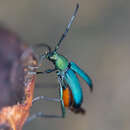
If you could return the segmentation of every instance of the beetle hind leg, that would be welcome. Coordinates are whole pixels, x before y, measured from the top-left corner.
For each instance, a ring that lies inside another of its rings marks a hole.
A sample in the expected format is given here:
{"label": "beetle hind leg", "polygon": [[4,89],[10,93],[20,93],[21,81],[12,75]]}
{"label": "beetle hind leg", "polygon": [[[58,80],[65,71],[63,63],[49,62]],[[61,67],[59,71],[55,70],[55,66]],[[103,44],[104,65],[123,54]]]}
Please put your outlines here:
{"label": "beetle hind leg", "polygon": [[[61,115],[53,115],[45,114],[42,112],[38,112],[34,114],[29,117],[28,118],[26,122],[25,121],[25,125],[29,123],[38,118],[59,118],[63,117],[63,113],[61,117]],[[61,100],[58,98],[52,98],[44,96],[39,96],[35,98],[32,100],[32,103],[38,102],[40,100],[52,101],[56,102],[60,102],[61,104]]]}
{"label": "beetle hind leg", "polygon": [[62,84],[63,86],[62,81],[59,75],[58,77],[58,81],[60,88],[59,87],[59,92],[60,98],[51,98],[44,96],[39,96],[33,99],[32,102],[33,103],[34,103],[40,100],[45,100],[49,101],[60,102],[61,105],[62,115],[49,115],[42,113],[44,112],[39,112],[34,114],[28,118],[25,124],[25,125],[31,122],[35,119],[40,118],[64,118],[65,116],[65,109],[63,99],[63,88]]}
{"label": "beetle hind leg", "polygon": [[29,123],[38,118],[61,118],[61,116],[55,115],[49,115],[45,114],[42,112],[38,112],[36,113],[31,116],[26,120],[25,125]]}
{"label": "beetle hind leg", "polygon": [[60,76],[58,76],[58,82],[60,87],[59,90],[60,100],[62,113],[62,116],[64,119],[65,115],[65,109],[63,99],[63,85],[62,80]]}

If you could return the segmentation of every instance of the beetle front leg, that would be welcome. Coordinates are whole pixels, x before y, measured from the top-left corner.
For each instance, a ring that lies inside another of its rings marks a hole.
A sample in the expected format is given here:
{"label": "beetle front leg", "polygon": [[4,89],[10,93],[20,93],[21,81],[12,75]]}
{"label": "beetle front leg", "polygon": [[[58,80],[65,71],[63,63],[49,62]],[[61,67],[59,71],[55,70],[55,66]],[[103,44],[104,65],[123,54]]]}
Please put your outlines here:
{"label": "beetle front leg", "polygon": [[41,68],[40,67],[41,65],[43,60],[46,58],[46,54],[45,54],[41,56],[37,66],[27,66],[28,68],[29,69],[33,71],[35,69]]}
{"label": "beetle front leg", "polygon": [[36,74],[43,74],[47,73],[48,74],[53,72],[57,70],[56,68],[52,69],[48,69],[42,72],[36,72]]}
{"label": "beetle front leg", "polygon": [[27,73],[31,75],[42,74],[48,74],[53,72],[56,71],[56,68],[52,69],[48,69],[42,72],[36,72],[30,71]]}

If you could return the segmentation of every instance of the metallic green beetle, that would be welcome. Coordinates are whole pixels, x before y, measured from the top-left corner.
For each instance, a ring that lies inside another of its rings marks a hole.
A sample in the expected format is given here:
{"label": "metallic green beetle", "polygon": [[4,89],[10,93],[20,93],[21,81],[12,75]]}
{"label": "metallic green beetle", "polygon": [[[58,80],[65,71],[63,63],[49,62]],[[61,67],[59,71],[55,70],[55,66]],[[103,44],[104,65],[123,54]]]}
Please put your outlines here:
{"label": "metallic green beetle", "polygon": [[38,47],[46,47],[48,50],[48,52],[47,52],[41,56],[39,64],[40,65],[45,58],[52,62],[54,64],[55,68],[46,70],[43,72],[36,72],[36,74],[41,74],[50,73],[54,71],[56,71],[56,75],[57,74],[60,92],[60,99],[54,98],[50,98],[43,96],[41,96],[34,98],[33,102],[35,102],[41,99],[54,101],[59,102],[61,103],[62,115],[60,116],[45,115],[41,112],[38,113],[34,115],[28,119],[29,121],[33,119],[35,116],[35,118],[38,117],[64,117],[65,115],[65,111],[63,95],[63,91],[69,88],[69,91],[71,95],[72,93],[72,98],[68,99],[70,100],[70,103],[68,107],[74,112],[78,112],[82,113],[83,112],[83,108],[82,110],[81,106],[83,99],[83,94],[82,89],[80,85],[80,83],[75,73],[79,74],[86,82],[90,88],[91,92],[93,88],[92,79],[80,68],[73,62],[69,62],[65,57],[58,53],[57,52],[61,43],[66,36],[70,28],[72,23],[76,16],[79,6],[79,4],[77,4],[76,8],[72,17],[65,31],[62,35],[54,50],[51,50],[51,47],[45,44],[38,44]]}

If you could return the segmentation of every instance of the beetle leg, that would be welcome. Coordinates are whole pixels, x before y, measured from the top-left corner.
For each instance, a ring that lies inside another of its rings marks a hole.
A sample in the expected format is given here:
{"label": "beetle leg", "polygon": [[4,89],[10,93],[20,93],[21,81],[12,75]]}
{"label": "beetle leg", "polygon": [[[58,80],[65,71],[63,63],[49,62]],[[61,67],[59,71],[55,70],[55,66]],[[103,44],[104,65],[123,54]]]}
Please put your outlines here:
{"label": "beetle leg", "polygon": [[46,54],[45,54],[41,56],[37,66],[27,66],[28,68],[29,69],[33,71],[35,69],[41,68],[40,67],[41,65],[43,60],[46,58]]}
{"label": "beetle leg", "polygon": [[52,69],[48,69],[42,72],[36,72],[36,74],[41,74],[50,73],[56,71],[56,68]]}
{"label": "beetle leg", "polygon": [[59,90],[60,100],[62,113],[62,116],[64,119],[65,115],[65,109],[63,99],[63,85],[62,80],[60,76],[58,76],[58,80],[59,86],[60,87]]}
{"label": "beetle leg", "polygon": [[[42,112],[38,112],[29,117],[25,123],[25,125],[29,123],[35,119],[40,118],[60,118],[63,116],[59,115],[49,115],[45,114]],[[34,103],[40,100],[44,100],[57,102],[61,102],[61,100],[57,98],[51,98],[43,96],[39,96],[35,98],[32,100],[32,103]]]}
{"label": "beetle leg", "polygon": [[38,72],[30,71],[27,73],[31,75],[42,74],[48,74],[52,72],[56,71],[55,67],[54,69],[48,69],[42,72]]}
{"label": "beetle leg", "polygon": [[56,98],[52,98],[44,96],[37,96],[39,97],[35,97],[32,101],[32,103],[34,103],[40,100],[52,101],[56,102],[60,102],[60,99]]}
{"label": "beetle leg", "polygon": [[[35,119],[38,118],[61,118],[61,116],[55,115],[49,115],[45,114],[42,112],[38,112],[29,117],[25,123],[25,125],[29,123]],[[34,103],[40,100],[45,100],[49,101],[60,102],[60,99],[56,98],[51,98],[44,96],[39,96],[35,98],[32,100],[32,103]]]}
{"label": "beetle leg", "polygon": [[64,81],[64,76],[65,74],[60,72],[60,71],[55,72],[57,73],[57,77],[58,76],[61,83],[62,88],[64,88],[65,89],[67,85],[66,84],[65,79]]}
{"label": "beetle leg", "polygon": [[43,96],[41,96],[37,97],[32,100],[32,103],[34,103],[40,100],[45,100],[49,101],[60,102],[61,103],[62,115],[49,115],[45,114],[42,112],[40,112],[36,113],[29,117],[25,123],[25,126],[28,122],[29,123],[35,119],[40,117],[41,118],[62,118],[60,117],[64,118],[65,116],[65,109],[63,99],[63,87],[62,80],[59,74],[58,76],[58,82],[60,87],[59,90],[60,99],[56,98],[51,98]]}
{"label": "beetle leg", "polygon": [[[38,118],[59,118],[64,117],[64,115],[62,111],[62,116],[60,115],[49,115],[45,114],[42,112],[38,112],[29,117],[25,123],[25,125],[29,123],[35,119]],[[34,98],[32,101],[32,103],[34,103],[40,100],[44,100],[57,102],[61,102],[61,99],[55,98],[51,98],[43,96],[41,96]],[[64,109],[64,108],[63,107],[63,109]]]}
{"label": "beetle leg", "polygon": [[55,115],[49,115],[45,114],[42,112],[38,112],[36,113],[31,116],[26,120],[25,125],[29,123],[35,119],[40,118],[61,118],[61,116]]}
{"label": "beetle leg", "polygon": [[41,66],[27,66],[29,70],[30,69],[31,70],[37,69]]}

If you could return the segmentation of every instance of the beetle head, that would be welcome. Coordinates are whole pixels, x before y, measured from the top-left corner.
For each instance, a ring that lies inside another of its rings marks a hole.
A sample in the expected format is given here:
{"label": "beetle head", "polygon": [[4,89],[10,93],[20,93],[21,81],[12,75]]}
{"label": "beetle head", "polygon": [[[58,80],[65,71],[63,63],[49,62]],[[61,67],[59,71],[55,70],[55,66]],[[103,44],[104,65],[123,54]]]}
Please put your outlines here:
{"label": "beetle head", "polygon": [[53,61],[53,62],[57,60],[57,52],[55,51],[53,51],[47,54],[47,58],[51,61]]}

